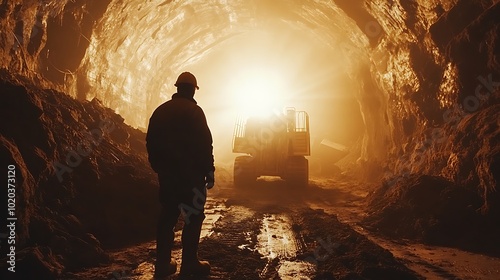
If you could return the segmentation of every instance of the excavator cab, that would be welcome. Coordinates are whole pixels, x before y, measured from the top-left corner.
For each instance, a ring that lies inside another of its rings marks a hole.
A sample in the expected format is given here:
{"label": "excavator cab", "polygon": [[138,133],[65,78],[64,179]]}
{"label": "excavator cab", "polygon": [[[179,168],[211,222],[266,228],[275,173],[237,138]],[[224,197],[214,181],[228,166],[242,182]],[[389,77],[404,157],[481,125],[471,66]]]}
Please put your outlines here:
{"label": "excavator cab", "polygon": [[304,111],[298,111],[294,108],[286,108],[284,112],[272,114],[264,117],[260,116],[254,116],[246,118],[239,118],[236,122],[233,139],[233,152],[244,154],[235,158],[234,167],[234,184],[238,187],[248,185],[256,181],[259,176],[279,176],[290,185],[304,187],[308,185],[308,178],[309,174],[308,161],[305,157],[310,155],[310,146],[309,115]]}

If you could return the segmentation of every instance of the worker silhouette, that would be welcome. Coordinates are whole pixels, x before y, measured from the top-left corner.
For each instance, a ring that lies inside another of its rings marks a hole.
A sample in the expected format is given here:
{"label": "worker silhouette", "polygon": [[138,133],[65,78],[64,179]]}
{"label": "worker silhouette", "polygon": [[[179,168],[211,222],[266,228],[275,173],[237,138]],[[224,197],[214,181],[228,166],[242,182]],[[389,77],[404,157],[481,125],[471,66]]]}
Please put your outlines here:
{"label": "worker silhouette", "polygon": [[157,229],[157,257],[155,265],[155,278],[162,278],[175,273],[177,268],[177,263],[171,256],[174,239],[174,228],[181,213],[184,218],[184,225],[182,233],[182,261],[180,271],[181,275],[206,274],[210,273],[210,266],[208,262],[199,260],[197,253],[202,224],[205,217],[204,212],[204,207],[206,199],[206,190],[214,187],[214,164],[212,138],[203,110],[199,107],[194,99],[195,90],[199,89],[195,76],[188,72],[183,72],[178,78],[175,84],[177,91],[170,100],[159,106],[151,116],[146,138],[149,161],[153,169],[158,175],[160,188],[159,197],[162,206]]}

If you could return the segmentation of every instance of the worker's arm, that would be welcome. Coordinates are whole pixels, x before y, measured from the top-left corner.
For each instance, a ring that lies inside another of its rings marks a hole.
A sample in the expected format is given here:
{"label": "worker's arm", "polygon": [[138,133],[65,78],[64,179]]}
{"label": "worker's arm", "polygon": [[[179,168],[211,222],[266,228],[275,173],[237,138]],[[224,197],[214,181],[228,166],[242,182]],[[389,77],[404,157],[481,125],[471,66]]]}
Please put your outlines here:
{"label": "worker's arm", "polygon": [[168,141],[167,137],[170,132],[168,129],[167,121],[168,119],[164,110],[163,112],[160,106],[153,114],[149,122],[146,138],[146,146],[148,154],[148,159],[153,170],[157,173],[165,172],[172,169],[172,158],[174,153],[171,151],[180,151],[179,147],[175,149],[170,141]]}
{"label": "worker's arm", "polygon": [[159,144],[160,133],[159,124],[155,120],[154,113],[149,122],[148,128],[146,136],[146,146],[148,154],[148,159],[153,170],[158,173],[159,172],[160,152],[160,142]]}
{"label": "worker's arm", "polygon": [[215,171],[214,163],[213,148],[213,141],[210,129],[209,129],[204,112],[200,107],[197,107],[194,116],[194,131],[196,152],[196,165],[200,172],[205,175],[211,172]]}

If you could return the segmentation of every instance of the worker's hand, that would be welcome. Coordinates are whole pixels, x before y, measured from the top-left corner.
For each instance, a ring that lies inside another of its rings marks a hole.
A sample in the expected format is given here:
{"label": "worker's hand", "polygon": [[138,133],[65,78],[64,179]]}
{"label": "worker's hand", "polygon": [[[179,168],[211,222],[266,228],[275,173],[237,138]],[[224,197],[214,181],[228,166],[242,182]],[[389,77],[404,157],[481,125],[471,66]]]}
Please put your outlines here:
{"label": "worker's hand", "polygon": [[205,177],[205,185],[207,189],[210,189],[214,187],[215,179],[214,175],[214,171],[210,171]]}

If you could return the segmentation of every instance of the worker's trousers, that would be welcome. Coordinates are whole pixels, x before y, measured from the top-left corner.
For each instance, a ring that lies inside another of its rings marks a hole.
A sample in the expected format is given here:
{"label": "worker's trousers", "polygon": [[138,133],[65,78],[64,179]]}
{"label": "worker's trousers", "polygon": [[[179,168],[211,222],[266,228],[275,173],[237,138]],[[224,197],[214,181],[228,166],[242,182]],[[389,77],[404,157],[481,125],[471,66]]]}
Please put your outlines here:
{"label": "worker's trousers", "polygon": [[197,261],[197,254],[202,224],[205,217],[204,212],[204,207],[206,200],[206,190],[204,177],[198,176],[192,176],[188,178],[174,174],[159,174],[160,192],[160,200],[162,207],[157,228],[157,262],[169,262],[174,242],[174,228],[178,221],[179,216],[182,215],[184,223],[182,234],[182,262]]}

